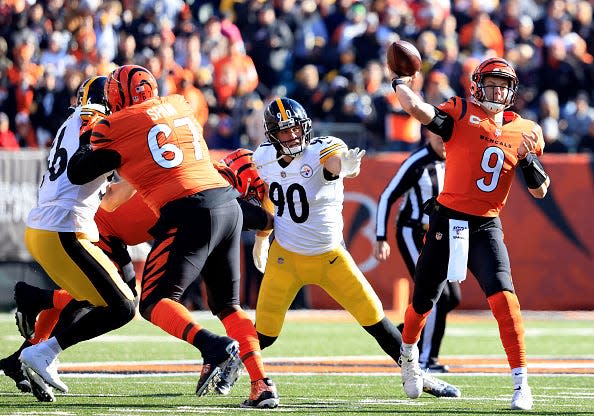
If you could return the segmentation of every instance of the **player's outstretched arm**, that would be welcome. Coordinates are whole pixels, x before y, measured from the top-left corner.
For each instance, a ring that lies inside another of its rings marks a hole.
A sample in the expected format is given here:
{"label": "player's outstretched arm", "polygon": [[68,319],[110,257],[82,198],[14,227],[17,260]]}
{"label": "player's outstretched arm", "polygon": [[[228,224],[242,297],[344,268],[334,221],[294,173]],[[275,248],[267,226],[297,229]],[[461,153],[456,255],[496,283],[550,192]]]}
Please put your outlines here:
{"label": "player's outstretched arm", "polygon": [[397,96],[402,107],[406,112],[418,120],[424,125],[429,124],[435,116],[435,109],[432,105],[427,103],[417,94],[411,89],[411,84],[416,76],[416,74],[412,76],[397,77],[392,80],[392,86],[397,95]]}

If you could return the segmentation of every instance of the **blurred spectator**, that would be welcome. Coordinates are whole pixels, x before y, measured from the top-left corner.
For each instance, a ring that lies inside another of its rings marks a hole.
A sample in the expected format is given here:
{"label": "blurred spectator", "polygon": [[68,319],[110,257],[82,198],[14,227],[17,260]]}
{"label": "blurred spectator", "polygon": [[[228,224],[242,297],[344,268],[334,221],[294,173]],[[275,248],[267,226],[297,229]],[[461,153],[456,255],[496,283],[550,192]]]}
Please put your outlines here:
{"label": "blurred spectator", "polygon": [[355,55],[355,63],[360,68],[364,68],[368,62],[380,60],[385,54],[377,32],[379,23],[379,19],[376,13],[371,12],[365,17],[366,28],[363,33],[353,38],[352,45]]}
{"label": "blurred spectator", "polygon": [[105,5],[98,13],[95,19],[95,28],[96,46],[108,61],[112,61],[115,57],[118,51],[118,38],[115,27],[118,23],[118,16],[121,15],[121,4],[114,1],[108,1]]}
{"label": "blurred spectator", "polygon": [[245,54],[242,43],[238,42],[232,43],[227,39],[225,46],[226,53],[219,59],[213,63],[214,71],[213,85],[220,107],[231,109],[235,103],[231,99],[237,96],[242,96],[255,90],[258,84],[258,74],[251,58]]}
{"label": "blurred spectator", "polygon": [[24,112],[18,112],[15,118],[16,128],[16,137],[19,143],[20,147],[25,148],[38,148],[39,144],[32,124],[29,117],[28,113]]}
{"label": "blurred spectator", "polygon": [[324,59],[323,55],[329,40],[327,29],[322,19],[316,9],[316,4],[314,0],[304,0],[301,4],[300,15],[301,13],[301,20],[295,31],[294,48],[294,67],[297,70],[307,64],[321,65]]}
{"label": "blurred spectator", "polygon": [[496,55],[502,57],[504,53],[504,39],[499,28],[491,19],[488,13],[482,11],[477,1],[472,2],[473,7],[468,11],[472,17],[472,21],[461,27],[459,37],[459,42],[461,49],[467,50],[472,56],[479,57],[483,56],[486,50],[491,49],[495,51]]}
{"label": "blurred spectator", "polygon": [[295,100],[301,104],[311,118],[316,119],[320,117],[322,113],[322,104],[324,97],[324,93],[320,85],[320,77],[318,69],[314,64],[304,65],[296,74],[295,77],[296,82],[294,91],[289,95]]}
{"label": "blurred spectator", "polygon": [[[0,1],[0,110],[7,115],[10,127],[17,134],[16,114],[20,112],[19,127],[23,131],[28,123],[37,135],[35,141],[44,145],[59,121],[63,120],[79,78],[108,73],[116,65],[135,63],[149,67],[156,75],[162,94],[178,92],[187,95],[199,110],[197,115],[202,121],[207,113],[229,115],[233,122],[233,130],[242,143],[255,143],[246,131],[253,108],[279,86],[306,104],[311,117],[320,121],[359,120],[369,131],[370,145],[381,148],[387,131],[392,138],[395,124],[385,122],[398,112],[386,96],[392,75],[385,66],[385,51],[390,42],[400,38],[414,41],[423,56],[423,75],[427,77],[423,92],[438,101],[443,92],[436,81],[444,82],[441,75],[427,76],[432,69],[443,73],[458,96],[468,94],[469,78],[478,57],[503,56],[515,66],[521,85],[514,108],[526,117],[533,117],[540,112],[540,98],[549,88],[557,93],[564,117],[557,117],[561,140],[573,151],[577,146],[581,133],[572,129],[583,124],[569,119],[578,104],[578,91],[585,90],[592,103],[594,78],[594,30],[591,0],[419,0],[392,0],[379,2],[363,0],[248,0],[216,2],[185,2],[181,0],[104,1],[90,0],[68,2],[61,0],[4,2]],[[232,83],[227,95],[220,93],[228,86],[212,65],[226,60],[233,61],[224,72]],[[229,59],[228,44],[235,45],[243,61]],[[256,68],[242,74],[242,67]]]}
{"label": "blurred spectator", "polygon": [[212,117],[208,120],[211,124],[211,133],[207,140],[208,146],[213,148],[234,150],[241,147],[240,138],[235,124],[233,118],[227,114],[221,113],[216,117]]}
{"label": "blurred spectator", "polygon": [[550,117],[548,117],[543,120],[540,123],[542,127],[545,144],[545,148],[547,153],[568,153],[568,148],[561,139],[561,135],[558,124],[558,121]]}
{"label": "blurred spectator", "polygon": [[367,10],[364,4],[356,1],[351,7],[347,15],[347,19],[338,27],[333,35],[338,39],[337,46],[338,52],[340,53],[352,47],[352,40],[356,37],[364,33],[367,28],[366,15],[367,17]]}
{"label": "blurred spectator", "polygon": [[542,91],[549,89],[556,91],[559,97],[559,102],[563,105],[571,98],[575,97],[579,88],[578,80],[573,67],[567,61],[567,54],[565,45],[562,39],[557,37],[550,45],[547,49],[547,56],[545,65],[541,66],[539,76],[539,89]]}
{"label": "blurred spectator", "polygon": [[440,61],[436,63],[433,69],[442,73],[447,77],[451,86],[458,96],[465,96],[464,88],[460,81],[460,78],[462,74],[462,64],[459,59],[459,49],[456,41],[447,38],[442,47],[443,51],[443,57]]}
{"label": "blurred spectator", "polygon": [[43,66],[47,72],[47,70],[51,70],[58,79],[61,87],[63,81],[63,77],[67,67],[72,66],[76,63],[76,59],[67,53],[67,46],[69,35],[55,30],[49,37],[48,45],[47,49],[42,52],[39,59],[39,65]]}
{"label": "blurred spectator", "polygon": [[594,121],[592,121],[589,126],[587,134],[581,137],[578,146],[578,152],[585,152],[594,153]]}
{"label": "blurred spectator", "polygon": [[[384,146],[384,150],[397,151],[410,151],[419,145],[421,138],[421,123],[415,118],[411,116],[403,110],[393,90],[389,95],[388,101],[390,105],[384,120],[385,124],[385,132],[386,142]],[[418,93],[423,83],[423,77],[418,73],[413,84],[413,90]]]}
{"label": "blurred spectator", "polygon": [[0,150],[16,150],[20,149],[19,144],[15,135],[9,128],[9,121],[8,116],[4,113],[0,111]]}
{"label": "blurred spectator", "polygon": [[591,125],[594,120],[594,109],[589,104],[589,96],[584,90],[577,95],[575,102],[574,102],[565,106],[563,110],[563,115],[562,117],[566,126],[564,133],[567,135],[570,141],[569,146],[573,149],[577,149],[580,138],[587,135]]}
{"label": "blurred spectator", "polygon": [[448,77],[443,73],[437,70],[432,70],[429,74],[424,86],[424,96],[427,103],[437,106],[443,102],[456,95],[456,93],[449,84]]}
{"label": "blurred spectator", "polygon": [[208,104],[204,95],[201,91],[193,85],[194,77],[190,70],[185,70],[180,85],[179,93],[183,95],[194,110],[195,116],[202,127],[206,124],[208,118],[209,112]]}
{"label": "blurred spectator", "polygon": [[422,63],[421,72],[425,75],[429,73],[437,63],[441,61],[444,57],[444,55],[442,51],[438,49],[438,40],[436,35],[430,31],[424,31],[419,36],[416,42],[416,45],[422,57]]}
{"label": "blurred spectator", "polygon": [[265,87],[270,88],[288,81],[289,83],[292,78],[291,67],[291,55],[294,45],[294,39],[289,27],[284,21],[276,19],[275,12],[271,5],[264,4],[258,12],[258,26],[256,31],[252,38],[251,49],[249,53],[254,62],[260,81]]}
{"label": "blurred spectator", "polygon": [[586,0],[579,0],[576,5],[576,11],[574,17],[574,30],[580,37],[586,41],[587,51],[590,55],[594,55],[594,32],[593,11],[594,5],[590,2]]}

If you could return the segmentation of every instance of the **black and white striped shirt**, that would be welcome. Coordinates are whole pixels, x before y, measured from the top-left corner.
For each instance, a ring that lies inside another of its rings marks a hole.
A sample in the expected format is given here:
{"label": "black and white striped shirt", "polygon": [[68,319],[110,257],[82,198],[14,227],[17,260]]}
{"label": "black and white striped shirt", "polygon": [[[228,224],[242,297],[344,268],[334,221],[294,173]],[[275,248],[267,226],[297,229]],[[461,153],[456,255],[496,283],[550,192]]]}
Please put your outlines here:
{"label": "black and white striped shirt", "polygon": [[423,213],[423,203],[429,199],[437,196],[443,187],[445,164],[443,159],[439,157],[428,143],[412,153],[402,164],[381,195],[378,204],[376,222],[376,241],[387,241],[386,230],[391,208],[397,199],[404,195],[398,216],[398,224],[410,226],[428,224],[428,216]]}

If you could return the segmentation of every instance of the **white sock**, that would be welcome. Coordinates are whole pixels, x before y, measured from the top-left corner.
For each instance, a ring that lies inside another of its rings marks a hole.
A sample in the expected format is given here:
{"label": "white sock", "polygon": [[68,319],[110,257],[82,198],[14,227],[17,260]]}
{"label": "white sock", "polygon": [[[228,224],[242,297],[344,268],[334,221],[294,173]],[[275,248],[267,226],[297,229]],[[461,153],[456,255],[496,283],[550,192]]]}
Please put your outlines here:
{"label": "white sock", "polygon": [[412,356],[412,351],[416,344],[412,344],[402,343],[401,346],[401,355],[406,357],[409,358]]}
{"label": "white sock", "polygon": [[514,389],[517,389],[528,385],[528,380],[527,367],[518,367],[511,370],[514,385]]}
{"label": "white sock", "polygon": [[55,337],[51,337],[45,342],[43,343],[54,353],[54,357],[58,355],[58,354],[62,352],[62,349],[59,344],[56,338]]}

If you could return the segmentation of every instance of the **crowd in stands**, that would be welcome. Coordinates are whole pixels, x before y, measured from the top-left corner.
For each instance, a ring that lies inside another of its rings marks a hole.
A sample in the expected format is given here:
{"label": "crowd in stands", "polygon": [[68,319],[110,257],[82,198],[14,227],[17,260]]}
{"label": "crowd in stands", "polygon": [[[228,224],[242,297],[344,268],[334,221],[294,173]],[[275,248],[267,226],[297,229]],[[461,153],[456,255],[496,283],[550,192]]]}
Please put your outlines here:
{"label": "crowd in stands", "polygon": [[151,70],[159,82],[160,95],[182,93],[195,108],[197,118],[205,126],[205,137],[211,148],[256,147],[263,139],[262,113],[267,102],[276,95],[288,95],[302,104],[315,122],[358,123],[367,129],[366,145],[369,150],[412,150],[422,137],[421,125],[403,112],[390,85],[392,75],[385,65],[385,47],[398,38],[413,42],[422,54],[423,66],[415,88],[435,105],[454,95],[467,96],[472,70],[483,57],[502,56],[514,64],[521,83],[514,110],[542,124],[548,152],[594,152],[594,44],[593,1],[585,0],[225,0],[219,2],[170,0],[44,0],[0,0],[0,149],[48,147],[66,115],[81,81],[94,74],[106,75],[118,65],[136,63]]}

